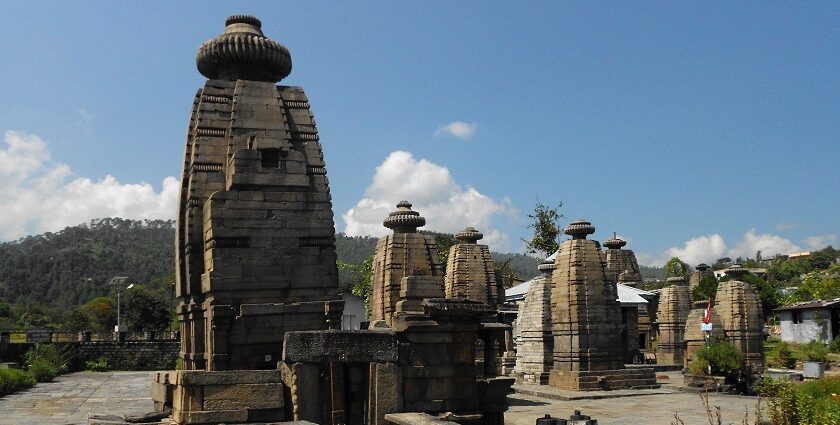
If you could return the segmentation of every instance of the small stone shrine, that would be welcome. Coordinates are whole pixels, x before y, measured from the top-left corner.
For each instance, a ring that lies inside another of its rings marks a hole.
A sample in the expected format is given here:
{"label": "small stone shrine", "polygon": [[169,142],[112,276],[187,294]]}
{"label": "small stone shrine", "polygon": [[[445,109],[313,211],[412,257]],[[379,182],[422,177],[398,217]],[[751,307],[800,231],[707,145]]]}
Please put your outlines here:
{"label": "small stone shrine", "polygon": [[389,326],[393,317],[397,312],[413,312],[422,313],[421,301],[425,298],[444,298],[443,269],[437,254],[437,246],[433,236],[421,234],[416,229],[425,225],[425,219],[419,213],[412,210],[410,202],[402,201],[397,204],[397,209],[384,220],[383,225],[395,232],[380,239],[376,247],[372,266],[370,308],[371,322],[382,321]]}
{"label": "small stone shrine", "polygon": [[656,357],[658,364],[683,364],[685,349],[685,332],[686,322],[691,306],[691,294],[683,277],[670,277],[666,280],[669,285],[661,290],[657,312],[658,338]]}
{"label": "small stone shrine", "polygon": [[465,298],[485,303],[494,308],[503,302],[504,291],[499,282],[497,284],[493,262],[488,246],[477,244],[477,241],[483,238],[483,234],[472,227],[468,227],[455,235],[457,242],[450,248],[448,256],[444,284],[446,298]]}
{"label": "small stone shrine", "polygon": [[638,286],[642,281],[640,270],[637,260],[633,251],[621,248],[627,245],[627,242],[617,237],[616,233],[613,233],[613,237],[602,244],[608,249],[605,252],[607,276],[615,282],[622,283],[629,286]]}
{"label": "small stone shrine", "polygon": [[[685,343],[686,345],[683,365],[686,369],[693,359],[694,352],[706,344],[706,332],[700,328],[703,326],[708,300],[701,300],[694,302],[687,318],[685,328]],[[709,331],[709,337],[711,342],[717,341],[723,339],[723,324],[720,317],[715,308],[711,308],[711,331]]]}
{"label": "small stone shrine", "polygon": [[715,299],[715,308],[720,316],[723,326],[724,337],[735,345],[744,355],[745,362],[754,373],[764,371],[763,329],[762,308],[760,299],[752,285],[740,280],[749,271],[738,264],[734,264],[725,270],[727,276],[731,276],[734,279],[719,283]]}
{"label": "small stone shrine", "polygon": [[689,288],[692,292],[707,275],[713,274],[710,267],[706,263],[701,263],[696,266],[694,271],[689,277]]}
{"label": "small stone shrine", "polygon": [[520,380],[527,383],[548,384],[549,373],[553,365],[553,341],[551,310],[552,274],[555,267],[553,261],[545,260],[538,267],[540,275],[532,280],[524,299],[518,308],[517,327],[519,334],[517,345],[517,355],[515,373]]}
{"label": "small stone shrine", "polygon": [[594,233],[595,229],[589,222],[578,220],[565,227],[564,232],[573,238],[562,243],[556,257],[552,280],[551,309],[554,340],[553,366],[549,378],[549,384],[554,387],[572,390],[608,390],[632,388],[658,388],[653,368],[624,368],[624,354],[620,336],[621,316],[615,281],[608,279],[597,242],[585,239],[587,235]]}

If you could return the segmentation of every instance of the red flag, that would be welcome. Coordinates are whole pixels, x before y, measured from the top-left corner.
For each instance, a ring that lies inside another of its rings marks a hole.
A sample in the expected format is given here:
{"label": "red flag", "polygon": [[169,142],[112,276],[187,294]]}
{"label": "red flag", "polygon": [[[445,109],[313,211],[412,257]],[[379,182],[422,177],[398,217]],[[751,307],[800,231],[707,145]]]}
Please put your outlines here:
{"label": "red flag", "polygon": [[707,302],[707,307],[704,315],[703,322],[703,323],[707,324],[711,322],[711,312],[712,314],[711,302],[709,299]]}

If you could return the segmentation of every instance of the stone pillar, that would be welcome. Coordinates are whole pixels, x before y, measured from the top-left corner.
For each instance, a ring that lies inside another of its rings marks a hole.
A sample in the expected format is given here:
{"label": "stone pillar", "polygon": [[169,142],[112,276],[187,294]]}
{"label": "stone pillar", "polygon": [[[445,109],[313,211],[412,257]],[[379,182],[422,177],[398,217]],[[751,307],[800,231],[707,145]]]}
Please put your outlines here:
{"label": "stone pillar", "polygon": [[671,277],[667,279],[669,285],[661,291],[657,313],[657,318],[659,333],[656,356],[658,364],[683,364],[685,348],[685,330],[686,322],[691,306],[691,295],[683,277]]}
{"label": "stone pillar", "polygon": [[444,282],[446,298],[465,298],[482,302],[495,307],[503,302],[503,293],[497,283],[491,255],[487,245],[480,245],[476,242],[483,238],[483,234],[472,227],[467,227],[456,235],[457,243],[450,248]]}
{"label": "stone pillar", "polygon": [[725,270],[727,275],[733,277],[733,280],[719,283],[715,299],[715,308],[720,315],[723,326],[724,337],[731,342],[744,353],[745,361],[752,371],[759,372],[764,371],[763,331],[762,308],[760,300],[755,289],[748,283],[738,280],[749,272],[738,264],[734,264]]}

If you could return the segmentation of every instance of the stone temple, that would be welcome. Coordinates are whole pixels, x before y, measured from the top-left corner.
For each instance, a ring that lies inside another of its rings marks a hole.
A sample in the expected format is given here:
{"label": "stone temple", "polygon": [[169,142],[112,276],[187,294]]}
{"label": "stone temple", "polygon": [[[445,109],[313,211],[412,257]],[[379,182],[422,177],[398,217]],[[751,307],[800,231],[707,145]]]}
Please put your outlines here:
{"label": "stone temple", "polygon": [[755,372],[760,372],[764,370],[763,329],[763,323],[761,301],[755,290],[751,284],[738,280],[750,272],[738,264],[734,264],[725,270],[726,274],[734,279],[719,284],[715,298],[715,308],[720,316],[723,327],[724,337],[735,345],[744,355],[745,363]]}
{"label": "stone temple", "polygon": [[693,291],[707,275],[712,275],[711,267],[704,263],[702,263],[695,266],[695,270],[689,277],[689,289]]}
{"label": "stone temple", "polygon": [[661,291],[660,295],[656,321],[659,327],[659,331],[656,355],[657,363],[664,364],[683,364],[685,349],[685,334],[686,322],[691,306],[691,294],[683,277],[670,277],[666,280],[669,285]]}
{"label": "stone temple", "polygon": [[588,235],[594,233],[595,229],[589,222],[578,220],[565,227],[564,232],[573,238],[562,243],[556,257],[552,280],[551,304],[554,340],[553,365],[549,378],[549,384],[557,388],[576,390],[607,390],[627,388],[651,388],[658,387],[653,369],[649,368],[625,369],[620,329],[622,320],[615,282],[608,278],[598,245],[595,241],[585,239]]}
{"label": "stone temple", "polygon": [[[461,297],[445,299],[443,271],[433,238],[416,232],[426,221],[403,200],[383,224],[395,232],[378,243],[373,270],[372,327],[362,331],[338,331],[343,308],[338,291],[333,215],[324,159],[308,99],[300,87],[276,85],[292,71],[288,49],[263,35],[260,20],[251,16],[229,16],[224,33],[198,48],[197,69],[209,79],[196,95],[188,131],[176,236],[177,289],[184,370],[155,373],[151,391],[157,412],[170,415],[161,424],[275,423],[355,425],[442,423],[441,417],[463,424],[502,425],[512,378],[496,376],[500,342],[510,327],[497,322],[494,302],[499,293],[488,276],[475,281],[485,286],[486,297],[479,301]],[[463,252],[478,257],[483,250],[472,233],[462,239],[474,244]],[[456,280],[452,288],[467,288],[467,297],[478,297],[480,292]],[[470,274],[486,265],[462,260]]]}
{"label": "stone temple", "polygon": [[532,280],[524,299],[518,309],[517,321],[518,337],[517,345],[516,374],[523,382],[541,384],[547,384],[550,371],[553,365],[553,351],[554,341],[552,331],[551,299],[552,285],[552,273],[555,267],[553,261],[547,260],[538,265],[540,276]]}
{"label": "stone temple", "polygon": [[[686,346],[685,350],[683,367],[687,368],[692,361],[695,352],[706,344],[706,337],[705,332],[701,329],[706,311],[708,300],[694,301],[685,324],[685,342]],[[717,341],[723,339],[723,324],[717,311],[714,307],[711,311],[711,319],[709,323],[713,326],[709,336],[711,342]]]}
{"label": "stone temple", "polygon": [[605,257],[608,277],[614,281],[630,286],[638,286],[642,281],[640,270],[635,254],[632,250],[623,249],[627,242],[619,238],[613,232],[613,237],[602,244],[608,249],[605,252]]}
{"label": "stone temple", "polygon": [[308,100],[301,87],[275,85],[291,72],[292,64],[288,48],[262,35],[261,22],[252,16],[233,16],[227,19],[224,34],[202,44],[197,53],[197,68],[208,80],[195,96],[188,129],[177,224],[176,257],[176,294],[180,300],[178,311],[181,327],[183,365],[188,370],[266,369],[274,366],[280,357],[284,333],[290,330],[315,330],[338,326],[343,305],[338,292],[333,216],[324,158]]}
{"label": "stone temple", "polygon": [[393,235],[388,235],[379,240],[376,247],[372,266],[370,308],[371,321],[382,321],[389,326],[396,312],[422,312],[421,302],[425,298],[444,298],[443,269],[437,254],[437,245],[433,236],[418,233],[417,229],[425,225],[425,218],[411,209],[412,204],[406,201],[402,201],[397,204],[397,209],[386,218],[382,225],[393,230]]}
{"label": "stone temple", "polygon": [[484,235],[472,227],[468,227],[455,235],[457,242],[449,249],[444,285],[446,298],[466,298],[484,303],[496,308],[503,300],[504,292],[496,278],[491,255],[488,246],[477,243]]}

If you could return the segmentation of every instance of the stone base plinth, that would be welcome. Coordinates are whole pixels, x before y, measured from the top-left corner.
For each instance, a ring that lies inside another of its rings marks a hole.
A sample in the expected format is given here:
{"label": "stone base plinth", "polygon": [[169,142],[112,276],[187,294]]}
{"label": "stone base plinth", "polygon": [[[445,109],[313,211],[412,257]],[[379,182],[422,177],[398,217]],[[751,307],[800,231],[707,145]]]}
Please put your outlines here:
{"label": "stone base plinth", "polygon": [[169,408],[173,409],[171,419],[178,424],[207,424],[265,422],[282,421],[285,417],[283,394],[283,385],[279,370],[237,370],[235,371],[178,371],[156,372],[152,387],[152,396],[157,411]]}
{"label": "stone base plinth", "polygon": [[598,371],[563,371],[554,369],[550,372],[549,381],[550,386],[562,389],[580,391],[618,390],[623,389],[652,389],[661,387],[656,382],[655,372],[652,368],[637,367],[633,368]]}
{"label": "stone base plinth", "polygon": [[550,372],[530,372],[514,371],[512,375],[516,379],[517,383],[531,384],[544,385],[548,385]]}

